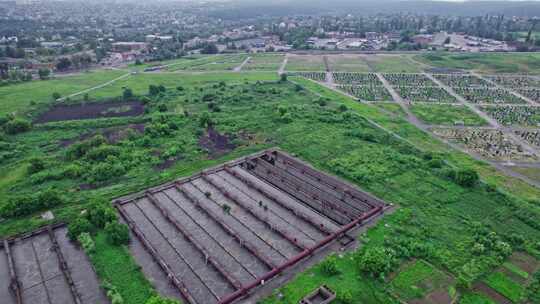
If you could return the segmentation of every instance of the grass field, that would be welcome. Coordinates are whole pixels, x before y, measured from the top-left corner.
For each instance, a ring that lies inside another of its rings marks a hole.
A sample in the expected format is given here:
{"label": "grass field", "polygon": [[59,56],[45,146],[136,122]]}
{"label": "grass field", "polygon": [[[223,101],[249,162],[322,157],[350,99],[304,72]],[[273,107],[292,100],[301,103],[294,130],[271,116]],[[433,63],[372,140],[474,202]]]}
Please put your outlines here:
{"label": "grass field", "polygon": [[486,54],[463,54],[441,53],[428,53],[430,54],[418,55],[414,59],[435,67],[470,70],[474,70],[483,73],[523,73],[540,74],[540,54],[536,53]]}
{"label": "grass field", "polygon": [[462,297],[459,302],[459,304],[496,304],[495,302],[485,296],[481,294],[473,293],[465,293]]}
{"label": "grass field", "polygon": [[417,260],[412,262],[399,272],[396,277],[392,280],[391,285],[394,293],[401,299],[405,301],[422,298],[430,291],[443,287],[448,288],[449,278],[443,273],[436,269],[431,265],[421,260]]}
{"label": "grass field", "polygon": [[284,59],[286,55],[280,54],[252,54],[250,60],[243,68],[243,70],[275,71],[278,71],[281,66]]}
{"label": "grass field", "polygon": [[485,120],[466,107],[461,105],[442,105],[436,104],[432,105],[414,104],[410,108],[413,113],[426,124],[435,125],[444,125],[448,126],[453,125],[457,122],[462,122],[466,126],[483,126],[488,124]]}
{"label": "grass field", "polygon": [[[87,202],[98,197],[109,199],[183,176],[188,176],[202,169],[272,146],[278,146],[321,169],[344,178],[379,197],[400,206],[395,213],[386,215],[363,239],[365,249],[388,248],[400,253],[403,243],[431,249],[423,257],[399,255],[397,264],[402,264],[411,258],[420,258],[437,268],[457,276],[462,275],[473,280],[493,272],[494,253],[490,251],[479,254],[472,251],[479,226],[495,234],[498,240],[506,240],[510,232],[525,237],[523,247],[529,254],[540,256],[533,243],[540,238],[540,231],[530,223],[540,221],[540,208],[534,200],[540,197],[540,190],[499,172],[492,167],[454,150],[397,116],[391,116],[374,106],[359,103],[345,96],[306,79],[290,77],[296,83],[278,82],[276,72],[232,73],[138,74],[89,94],[92,101],[121,96],[123,87],[130,87],[139,98],[146,97],[147,110],[143,117],[48,123],[21,134],[5,136],[4,141],[15,146],[18,152],[0,164],[0,184],[0,193],[10,193],[1,198],[8,201],[13,196],[35,193],[54,186],[65,198],[65,202],[52,208],[57,221],[69,221],[83,210]],[[295,303],[323,282],[341,292],[349,293],[363,303],[397,303],[386,290],[386,283],[360,270],[357,261],[361,251],[344,255],[337,263],[340,274],[330,277],[322,273],[319,266],[304,271],[263,303]],[[104,246],[98,233],[95,244],[100,248],[100,258],[94,262],[101,278],[115,281],[133,295],[125,303],[138,303],[149,294],[146,282],[129,273],[133,269],[124,252]],[[133,123],[145,124],[145,130],[140,133],[129,132],[125,137],[93,147],[87,154],[74,158],[72,148],[62,143],[68,140],[74,145],[85,143],[85,135],[115,127],[125,130]],[[221,134],[229,135],[237,148],[214,158],[197,144],[204,131],[208,118]],[[0,224],[0,235],[4,236],[31,229],[46,222],[35,213],[8,219]],[[479,173],[484,182],[470,187],[460,186],[445,173],[453,168],[472,168]],[[25,169],[33,157],[45,159],[47,166],[41,171],[33,174]],[[166,86],[166,90],[155,96],[147,96],[149,84]],[[400,286],[414,283],[415,275],[402,275]],[[162,163],[171,159],[175,160],[168,168],[156,169]],[[443,158],[447,163],[432,162]],[[402,137],[396,139],[388,130]],[[417,272],[424,273],[421,263]]]}
{"label": "grass field", "polygon": [[373,72],[386,73],[417,73],[422,72],[422,68],[419,64],[415,63],[406,57],[409,55],[403,55],[375,54],[377,55],[372,54],[370,55],[362,55],[362,57]]}
{"label": "grass field", "polygon": [[288,57],[288,61],[285,69],[288,71],[325,71],[326,69],[323,60],[323,56],[313,55],[296,55],[290,54]]}
{"label": "grass field", "polygon": [[524,290],[522,286],[517,283],[513,281],[501,272],[494,272],[485,278],[484,282],[493,289],[506,297],[516,304],[520,299],[523,294]]}
{"label": "grass field", "polygon": [[127,73],[127,71],[109,70],[111,71],[95,71],[81,74],[76,76],[68,77],[64,77],[43,81],[36,81],[3,87],[0,87],[0,115],[4,115],[8,113],[23,111],[33,111],[33,104],[38,104],[52,102],[52,93],[57,92],[64,96],[81,91],[88,88],[99,85],[108,81],[116,78]]}
{"label": "grass field", "polygon": [[327,56],[331,71],[342,72],[361,72],[365,73],[370,72],[370,68],[360,55],[340,54],[342,55],[329,55]]}

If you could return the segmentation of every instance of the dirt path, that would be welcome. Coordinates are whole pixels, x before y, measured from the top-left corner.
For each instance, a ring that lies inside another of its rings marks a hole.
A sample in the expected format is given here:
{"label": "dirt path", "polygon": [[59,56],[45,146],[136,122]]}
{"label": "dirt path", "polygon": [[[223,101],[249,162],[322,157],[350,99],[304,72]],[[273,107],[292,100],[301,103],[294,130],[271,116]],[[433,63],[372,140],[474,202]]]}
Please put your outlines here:
{"label": "dirt path", "polygon": [[123,75],[107,82],[87,89],[77,92],[61,98],[57,99],[57,101],[63,101],[67,99],[67,98],[71,98],[79,95],[87,93],[91,91],[99,89],[112,84],[116,82],[125,78],[126,78],[133,74],[131,72]]}
{"label": "dirt path", "polygon": [[496,120],[492,118],[484,112],[480,110],[478,106],[474,105],[469,102],[464,98],[456,93],[453,89],[443,83],[428,73],[422,73],[427,77],[441,87],[451,95],[455,97],[460,103],[468,107],[472,111],[484,119],[492,126],[500,130],[507,136],[513,140],[518,143],[526,150],[530,153],[536,155],[540,156],[540,150],[536,149],[516,135],[512,132],[509,131],[500,125]]}
{"label": "dirt path", "polygon": [[250,56],[248,56],[239,66],[235,67],[233,71],[238,72],[240,72],[245,65],[250,61],[252,57]]}
{"label": "dirt path", "polygon": [[283,61],[278,71],[278,75],[279,73],[280,75],[284,73],[285,73],[286,66],[288,62],[288,55],[287,53],[284,57]]}
{"label": "dirt path", "polygon": [[507,87],[504,87],[488,78],[485,77],[475,72],[471,72],[471,74],[493,85],[497,88],[503,90],[505,90],[509,92],[513,95],[526,101],[529,105],[533,105],[534,106],[539,105],[539,104],[529,98],[526,97],[512,89]]}
{"label": "dirt path", "polygon": [[376,73],[376,75],[390,94],[395,102],[399,104],[403,111],[407,114],[407,118],[409,122],[410,122],[419,128],[425,130],[427,129],[425,124],[420,121],[410,110],[406,101],[399,95],[385,78],[380,73]]}

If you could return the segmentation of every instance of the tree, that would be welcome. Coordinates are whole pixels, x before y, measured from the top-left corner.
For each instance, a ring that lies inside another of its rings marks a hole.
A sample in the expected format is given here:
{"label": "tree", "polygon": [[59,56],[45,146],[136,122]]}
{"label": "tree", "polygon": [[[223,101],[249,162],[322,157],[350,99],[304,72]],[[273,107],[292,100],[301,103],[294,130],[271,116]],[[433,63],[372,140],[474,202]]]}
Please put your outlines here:
{"label": "tree", "polygon": [[121,224],[117,222],[111,222],[105,225],[105,232],[109,241],[110,242],[114,245],[127,245],[129,242],[129,229],[126,224]]}
{"label": "tree", "polygon": [[337,266],[337,259],[335,255],[334,254],[329,256],[320,264],[321,266],[321,270],[324,274],[328,276],[332,276],[338,274],[339,270]]}
{"label": "tree", "polygon": [[107,224],[112,222],[116,222],[117,218],[116,213],[107,200],[102,199],[98,199],[90,204],[88,208],[88,219],[95,227],[100,228],[104,228]]}
{"label": "tree", "polygon": [[70,59],[66,57],[61,57],[63,58],[60,58],[56,65],[56,67],[59,71],[63,71],[69,69],[72,64],[72,63]]}
{"label": "tree", "polygon": [[368,274],[374,277],[382,279],[394,268],[397,262],[393,250],[382,247],[371,247],[363,251],[362,251],[357,259],[360,271]]}
{"label": "tree", "polygon": [[456,183],[462,186],[467,187],[471,187],[475,185],[479,180],[479,176],[477,172],[475,170],[471,169],[462,169],[454,172],[454,174],[453,178]]}
{"label": "tree", "polygon": [[209,43],[205,45],[201,51],[202,54],[217,54],[219,51],[216,45],[212,43]]}
{"label": "tree", "polygon": [[92,231],[93,229],[92,224],[84,217],[77,217],[76,219],[71,222],[68,226],[68,237],[72,240],[77,240],[79,236],[83,233],[88,233]]}
{"label": "tree", "polygon": [[148,91],[150,96],[155,96],[159,94],[159,87],[155,85],[149,85],[149,89]]}
{"label": "tree", "polygon": [[29,174],[31,174],[39,172],[45,169],[45,161],[42,160],[44,159],[38,158],[37,157],[35,158],[30,159],[29,164],[30,162],[28,169],[27,169]]}
{"label": "tree", "polygon": [[286,73],[282,73],[281,75],[280,73],[280,81],[282,82],[286,82],[287,80],[288,75]]}
{"label": "tree", "polygon": [[52,94],[52,98],[55,100],[57,100],[61,98],[61,94],[57,92],[55,92]]}
{"label": "tree", "polygon": [[134,95],[133,96],[133,91],[129,88],[124,88],[123,93],[123,99],[126,100],[131,99]]}
{"label": "tree", "polygon": [[17,118],[16,118],[7,122],[3,127],[4,131],[8,134],[14,135],[15,134],[21,133],[27,131],[31,129],[31,123],[28,121],[23,119]]}
{"label": "tree", "polygon": [[39,78],[42,80],[45,80],[49,78],[50,74],[50,70],[47,68],[40,68],[38,71]]}

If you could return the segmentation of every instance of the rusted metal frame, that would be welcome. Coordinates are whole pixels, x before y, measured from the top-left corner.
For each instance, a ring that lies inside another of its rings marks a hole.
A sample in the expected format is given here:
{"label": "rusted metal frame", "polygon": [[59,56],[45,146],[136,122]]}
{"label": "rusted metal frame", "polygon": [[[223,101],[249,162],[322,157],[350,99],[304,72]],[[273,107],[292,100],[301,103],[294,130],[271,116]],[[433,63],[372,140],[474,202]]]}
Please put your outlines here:
{"label": "rusted metal frame", "polygon": [[177,184],[176,189],[194,205],[220,226],[226,233],[232,237],[239,243],[241,247],[245,248],[258,259],[266,265],[270,270],[278,266],[271,262],[269,258],[264,256],[255,246],[248,241],[241,238],[240,234],[222,220],[214,213],[203,205],[199,200]]}
{"label": "rusted metal frame", "polygon": [[[269,208],[267,212],[272,213],[275,217],[280,219],[284,222],[289,226],[293,227],[308,238],[309,239],[316,242],[317,241],[315,238],[308,234],[294,223],[292,223],[285,218],[281,215],[277,213],[273,210]],[[220,180],[221,179],[232,187],[236,189],[245,196],[247,197],[254,202],[257,202],[257,198],[256,200],[250,193],[248,193],[239,187],[230,182],[229,179],[222,176],[219,176]],[[321,232],[320,230],[317,231]],[[307,224],[310,225],[310,223]]]}
{"label": "rusted metal frame", "polygon": [[349,223],[352,219],[337,211],[339,210],[339,206],[330,206],[333,208],[326,208],[325,203],[317,198],[312,197],[309,193],[305,193],[298,188],[288,183],[282,178],[269,173],[267,170],[254,164],[252,165],[256,168],[252,169],[246,168],[248,171],[256,176],[285,191],[297,199],[306,204],[320,213],[331,219],[340,225]]}
{"label": "rusted metal frame", "polygon": [[182,254],[171,242],[156,225],[148,216],[142,209],[138,204],[134,203],[135,207],[140,211],[143,216],[158,233],[165,241],[174,251],[179,258],[185,263],[190,270],[201,282],[212,295],[219,301],[220,299],[219,295],[212,289],[211,289],[203,279]]}
{"label": "rusted metal frame", "polygon": [[30,244],[34,255],[38,270],[41,280],[40,280],[46,293],[47,301],[50,304],[54,304],[51,300],[49,291],[45,283],[47,283],[46,282],[37,253],[34,244],[32,240],[30,240]]}
{"label": "rusted metal frame", "polygon": [[155,248],[151,244],[146,237],[127,213],[120,204],[117,204],[116,207],[122,217],[126,222],[130,229],[133,233],[141,242],[143,246],[155,261],[165,273],[170,281],[178,290],[184,299],[190,304],[197,304],[197,302],[191,295],[183,282],[179,280],[173,272],[171,268],[159,254]]}
{"label": "rusted metal frame", "polygon": [[237,197],[233,194],[232,194],[223,187],[216,183],[206,175],[201,175],[203,180],[211,185],[218,190],[227,198],[231,200],[236,203],[239,207],[243,209],[263,223],[265,223],[271,230],[275,231],[282,237],[295,246],[301,250],[305,250],[307,247],[302,244],[300,244],[296,238],[289,236],[289,234],[278,227],[274,227],[268,220],[261,216],[256,212],[254,211],[252,207],[248,206]]}
{"label": "rusted metal frame", "polygon": [[234,255],[211,233],[202,225],[187,211],[176,201],[168,194],[164,191],[163,193],[167,198],[170,201],[184,214],[203,231],[204,231],[207,236],[213,241],[224,251],[231,256],[232,259],[236,262],[247,272],[254,277],[258,276],[248,268]]}
{"label": "rusted metal frame", "polygon": [[298,210],[294,208],[287,203],[276,197],[266,190],[255,183],[251,181],[235,171],[228,167],[225,167],[224,171],[233,176],[249,187],[254,189],[268,199],[274,202],[303,220],[324,233],[328,235],[334,232],[322,223],[318,224],[313,218]]}
{"label": "rusted metal frame", "polygon": [[18,280],[17,274],[15,268],[14,262],[8,240],[4,240],[3,243],[4,249],[6,253],[6,257],[8,262],[8,266],[10,275],[10,283],[9,287],[14,293],[17,304],[21,304],[23,303],[22,296],[22,292],[21,288],[20,283]]}
{"label": "rusted metal frame", "polygon": [[224,298],[225,299],[220,300],[219,304],[229,304],[246,295],[253,289],[271,279],[299,262],[305,258],[313,254],[317,250],[322,248],[338,238],[342,236],[350,230],[379,213],[383,212],[383,207],[376,207],[360,216],[331,235],[330,235],[315,245],[305,250],[299,254],[293,257],[277,268],[269,272],[256,280]]}
{"label": "rusted metal frame", "polygon": [[307,173],[319,179],[333,188],[337,189],[341,188],[343,191],[354,199],[359,200],[374,207],[382,206],[385,207],[386,203],[372,196],[368,193],[360,190],[335,177],[323,173],[318,171],[307,164],[291,156],[284,152],[276,150],[272,152],[278,158],[286,159],[289,163],[297,166],[301,166],[303,170]]}
{"label": "rusted metal frame", "polygon": [[49,225],[48,230],[48,234],[51,241],[53,245],[53,249],[55,252],[58,259],[59,265],[62,272],[66,281],[69,286],[73,299],[76,304],[81,304],[82,302],[79,294],[76,288],[70,272],[66,261],[61,250],[53,230]]}
{"label": "rusted metal frame", "polygon": [[208,249],[204,245],[199,243],[192,234],[183,227],[181,223],[176,219],[164,208],[160,204],[155,197],[151,193],[147,193],[147,199],[152,203],[154,207],[158,209],[161,213],[175,228],[179,232],[183,235],[186,240],[193,244],[196,249],[201,253],[205,260],[205,262],[210,263],[215,270],[234,288],[237,289],[241,288],[241,283],[233,275],[229,273],[221,263],[213,257],[211,255]]}
{"label": "rusted metal frame", "polygon": [[322,178],[314,177],[308,173],[303,168],[299,168],[280,158],[275,158],[275,167],[288,173],[302,180],[307,184],[324,192],[342,202],[346,205],[357,211],[357,214],[360,214],[373,208],[374,206],[360,200],[354,199],[351,196],[348,200],[346,192],[339,193],[337,187],[333,187],[324,182]]}
{"label": "rusted metal frame", "polygon": [[329,203],[332,207],[341,212],[352,220],[357,217],[363,212],[370,210],[371,208],[364,210],[360,210],[337,197],[330,194],[326,191],[308,182],[301,176],[297,176],[292,173],[287,171],[280,167],[271,164],[263,159],[259,159],[254,163],[263,167],[282,179],[287,180],[291,185],[295,185],[296,188],[302,189],[311,194],[312,199],[317,199]]}
{"label": "rusted metal frame", "polygon": [[[233,214],[229,215],[232,217],[244,227],[252,233],[259,239],[264,243],[275,251],[281,256],[285,259],[289,257],[283,253],[277,248],[263,238],[255,231],[249,226],[236,216]],[[209,200],[215,204],[220,207],[222,207],[222,205],[221,205],[211,197],[208,197],[208,201]],[[200,192],[204,194],[204,192],[198,186],[193,183],[192,186],[198,190]]]}

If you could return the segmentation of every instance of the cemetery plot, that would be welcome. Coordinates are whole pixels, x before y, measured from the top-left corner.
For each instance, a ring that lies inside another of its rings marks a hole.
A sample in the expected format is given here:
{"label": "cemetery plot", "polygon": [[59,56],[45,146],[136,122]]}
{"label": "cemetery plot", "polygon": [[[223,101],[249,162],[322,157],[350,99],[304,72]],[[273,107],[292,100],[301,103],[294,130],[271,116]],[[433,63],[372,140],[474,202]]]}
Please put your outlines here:
{"label": "cemetery plot", "polygon": [[445,90],[439,87],[423,87],[405,86],[403,87],[397,87],[396,90],[401,97],[407,101],[412,102],[417,102],[440,103],[456,103],[457,101],[455,97],[451,95]]}
{"label": "cemetery plot", "polygon": [[539,160],[536,156],[526,151],[521,145],[505,135],[502,131],[494,129],[451,128],[435,128],[432,130],[434,134],[443,138],[455,141],[461,144],[470,152],[482,155],[484,157],[495,160],[502,161],[514,160],[531,161],[535,161]]}
{"label": "cemetery plot", "polygon": [[[166,184],[139,194],[116,201],[116,206],[134,235],[132,249],[134,255],[146,274],[153,278],[159,291],[167,295],[173,295],[190,304],[232,303],[288,268],[307,259],[316,251],[337,240],[344,244],[353,241],[345,233],[382,213],[387,204],[346,183],[318,171],[283,152],[276,150],[268,150],[203,172],[192,177]],[[162,282],[171,281],[174,290]]]}
{"label": "cemetery plot", "polygon": [[364,60],[358,55],[341,54],[339,55],[329,55],[327,56],[331,71],[346,72],[369,72],[370,68]]}
{"label": "cemetery plot", "polygon": [[525,104],[526,101],[512,94],[505,89],[497,88],[477,88],[463,87],[454,88],[455,92],[463,97],[468,101],[472,103],[481,104],[491,103],[496,104],[510,103],[513,104]]}
{"label": "cemetery plot", "polygon": [[492,76],[488,76],[489,79],[500,85],[510,88],[518,88],[539,87],[540,85],[540,80],[536,78],[529,76],[511,76],[496,75]]}
{"label": "cemetery plot", "polygon": [[100,287],[98,279],[94,272],[92,267],[84,252],[66,237],[67,229],[59,225],[54,227],[48,227],[23,236],[4,241],[0,248],[0,297],[3,304],[36,304],[40,303],[49,304],[86,304],[105,303],[109,302]]}
{"label": "cemetery plot", "polygon": [[540,89],[532,88],[519,88],[515,90],[517,91],[517,92],[525,97],[530,99],[536,102],[540,102]]}
{"label": "cemetery plot", "polygon": [[365,86],[382,86],[383,84],[375,74],[371,73],[352,73],[341,72],[337,73],[333,73],[333,78],[335,83],[342,84],[360,85]]}
{"label": "cemetery plot", "polygon": [[426,76],[422,74],[400,74],[392,73],[390,74],[383,74],[383,76],[391,85],[396,86],[416,86],[414,87],[423,86],[421,87],[430,86],[437,86],[434,82]]}
{"label": "cemetery plot", "polygon": [[298,76],[308,78],[317,81],[322,82],[326,81],[326,73],[322,72],[290,72],[292,73],[288,73],[288,75],[293,76]]}
{"label": "cemetery plot", "polygon": [[495,119],[500,123],[508,126],[512,125],[531,126],[536,127],[540,126],[540,107],[528,106],[485,106],[480,108],[487,113]]}
{"label": "cemetery plot", "polygon": [[323,59],[323,56],[313,55],[299,55],[289,54],[288,61],[286,67],[286,71],[325,71],[326,69]]}
{"label": "cemetery plot", "polygon": [[535,146],[540,147],[540,130],[515,130],[514,133],[529,143]]}
{"label": "cemetery plot", "polygon": [[493,87],[493,85],[487,81],[481,78],[477,77],[473,75],[459,74],[432,74],[436,79],[447,85],[451,87],[476,88]]}
{"label": "cemetery plot", "polygon": [[359,99],[363,101],[372,102],[389,101],[393,101],[392,97],[388,91],[384,86],[367,86],[345,85],[340,85],[338,88],[348,94],[354,96]]}
{"label": "cemetery plot", "polygon": [[253,54],[247,64],[241,69],[246,70],[256,70],[273,71],[277,71],[280,67],[283,61],[285,56],[281,54]]}

